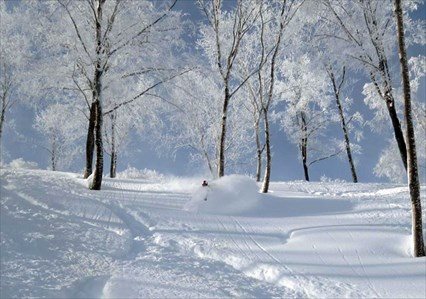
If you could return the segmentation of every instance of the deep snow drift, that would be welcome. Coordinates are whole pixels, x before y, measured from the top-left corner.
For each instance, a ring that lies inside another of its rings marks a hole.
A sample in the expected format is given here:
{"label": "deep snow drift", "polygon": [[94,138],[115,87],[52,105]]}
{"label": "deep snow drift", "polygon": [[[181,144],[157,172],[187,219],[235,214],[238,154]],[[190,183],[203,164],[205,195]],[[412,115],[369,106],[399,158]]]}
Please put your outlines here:
{"label": "deep snow drift", "polygon": [[199,185],[202,179],[175,179],[161,178],[160,183],[147,179],[107,179],[101,192],[87,190],[85,181],[75,174],[35,170],[1,169],[1,233],[0,297],[47,297],[98,298],[171,297],[175,298],[212,297],[319,297],[328,298],[355,297],[426,298],[426,258],[411,258],[410,227],[410,204],[406,186],[386,184],[314,183],[295,182],[271,184],[272,194],[266,195],[256,193],[258,187],[249,179],[233,175],[214,182],[205,202]]}
{"label": "deep snow drift", "polygon": [[239,175],[232,175],[223,177],[212,182],[207,186],[201,186],[194,192],[190,201],[184,206],[184,210],[199,213],[225,215],[241,215],[254,210],[260,205],[258,187],[255,181],[245,176]]}

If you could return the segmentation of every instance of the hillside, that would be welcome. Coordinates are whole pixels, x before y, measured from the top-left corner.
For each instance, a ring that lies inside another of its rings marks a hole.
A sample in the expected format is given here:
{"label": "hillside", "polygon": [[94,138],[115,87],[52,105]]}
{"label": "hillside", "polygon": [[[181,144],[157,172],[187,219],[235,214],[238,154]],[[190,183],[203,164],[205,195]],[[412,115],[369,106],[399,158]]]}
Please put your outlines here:
{"label": "hillside", "polygon": [[[211,184],[206,201],[200,186],[202,179],[163,179],[159,181],[120,179],[106,179],[102,191],[90,191],[78,174],[22,169],[1,169],[1,298],[18,297],[71,297],[75,298],[146,297],[325,297],[386,297],[391,298],[426,297],[426,258],[412,258],[410,252],[410,203],[406,188],[400,185],[378,184],[273,182],[270,195],[253,194],[245,179],[228,178],[224,181]],[[250,206],[240,210],[248,201]],[[237,202],[233,210],[227,208]]]}

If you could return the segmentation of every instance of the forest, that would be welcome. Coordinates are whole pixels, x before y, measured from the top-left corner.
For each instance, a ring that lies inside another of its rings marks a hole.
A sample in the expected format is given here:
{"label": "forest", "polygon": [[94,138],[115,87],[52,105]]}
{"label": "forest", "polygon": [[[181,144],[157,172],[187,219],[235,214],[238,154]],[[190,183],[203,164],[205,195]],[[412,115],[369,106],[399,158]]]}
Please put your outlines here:
{"label": "forest", "polygon": [[[397,182],[404,182],[407,159],[403,94],[404,90],[398,58],[397,26],[391,1],[249,1],[187,1],[203,18],[197,22],[177,7],[179,1],[26,1],[13,5],[8,1],[1,1],[1,58],[1,103],[0,132],[7,126],[9,110],[20,103],[35,111],[33,126],[45,139],[35,141],[44,150],[51,170],[68,170],[77,157],[85,156],[84,177],[94,173],[92,189],[100,189],[103,173],[115,177],[121,154],[137,150],[130,140],[143,138],[150,141],[159,153],[172,156],[183,150],[189,163],[206,170],[214,177],[222,177],[226,172],[250,174],[263,183],[263,192],[267,192],[272,170],[286,166],[273,164],[273,156],[282,154],[272,150],[274,138],[285,138],[298,149],[298,156],[305,180],[310,181],[310,167],[327,167],[327,160],[338,157],[354,183],[358,181],[356,156],[368,155],[361,146],[365,132],[381,132],[386,144],[373,171],[376,175]],[[417,144],[417,156],[421,180],[425,178],[426,156],[425,149],[426,111],[424,100],[424,55],[406,57],[411,91],[413,129]],[[424,19],[410,17],[422,2],[409,0],[402,3],[406,48],[424,49]],[[352,98],[355,88],[362,88],[363,99]],[[271,136],[271,128],[277,129],[282,136]],[[104,163],[110,167],[104,170]]]}

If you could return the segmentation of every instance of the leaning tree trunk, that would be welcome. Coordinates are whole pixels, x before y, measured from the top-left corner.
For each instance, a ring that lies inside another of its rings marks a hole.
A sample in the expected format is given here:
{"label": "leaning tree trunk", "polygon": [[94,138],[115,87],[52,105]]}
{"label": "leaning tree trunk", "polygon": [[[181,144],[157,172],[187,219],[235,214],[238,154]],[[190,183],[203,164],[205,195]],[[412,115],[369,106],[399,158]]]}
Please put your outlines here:
{"label": "leaning tree trunk", "polygon": [[52,145],[51,152],[51,167],[52,171],[56,171],[56,155],[57,155],[56,151],[57,145],[55,136],[52,137],[52,142],[51,147]]}
{"label": "leaning tree trunk", "polygon": [[356,183],[358,182],[357,174],[356,171],[352,155],[351,144],[350,145],[349,135],[346,122],[344,115],[342,106],[340,98],[340,93],[341,87],[344,81],[345,75],[345,67],[343,67],[343,72],[341,82],[339,86],[337,85],[335,77],[333,72],[331,69],[329,72],[333,87],[336,102],[338,109],[339,115],[344,136],[346,150],[352,176],[353,182]]}
{"label": "leaning tree trunk", "polygon": [[302,161],[304,173],[304,176],[306,181],[310,181],[309,175],[309,171],[307,162],[308,150],[308,141],[307,126],[304,112],[301,112],[301,125],[302,135],[300,147],[301,151]]}
{"label": "leaning tree trunk", "polygon": [[5,109],[2,108],[0,118],[0,147],[1,145],[2,137],[2,133],[5,117]]}
{"label": "leaning tree trunk", "polygon": [[408,182],[412,206],[412,224],[413,252],[415,257],[421,257],[425,256],[425,251],[422,226],[422,215],[419,178],[416,151],[414,128],[412,119],[411,98],[411,94],[407,58],[404,34],[404,27],[402,10],[401,5],[401,0],[395,0],[395,14],[397,26],[398,43],[399,49],[399,54],[401,69],[404,98],[404,113],[406,124],[407,158],[408,156],[407,167]]}
{"label": "leaning tree trunk", "polygon": [[[376,86],[378,90],[379,95],[385,100],[389,115],[391,120],[394,133],[394,137],[397,143],[401,159],[406,170],[407,170],[407,151],[404,136],[398,116],[396,111],[395,102],[392,89],[392,85],[388,62],[383,44],[380,39],[374,36],[371,36],[374,41],[373,44],[377,53],[379,64],[378,63],[379,70],[383,79],[382,88],[383,86],[383,92]],[[376,23],[376,20],[372,21]],[[375,81],[374,84],[378,84]]]}
{"label": "leaning tree trunk", "polygon": [[218,176],[219,178],[224,176],[225,158],[225,144],[226,138],[227,120],[228,108],[230,97],[229,87],[226,85],[222,112],[221,130],[219,144],[218,171]]}
{"label": "leaning tree trunk", "polygon": [[390,95],[385,96],[385,98],[388,111],[392,124],[394,132],[394,136],[397,143],[401,159],[403,163],[405,169],[407,170],[407,146],[405,141],[404,136],[400,122],[395,108],[395,103],[393,99]]}
{"label": "leaning tree trunk", "polygon": [[264,178],[262,188],[262,193],[267,193],[269,190],[270,179],[271,173],[271,161],[272,157],[271,153],[270,136],[270,132],[268,114],[266,109],[263,109],[264,124],[265,130],[265,139],[266,159],[266,164]]}
{"label": "leaning tree trunk", "polygon": [[111,178],[115,178],[116,176],[116,170],[117,156],[115,144],[115,121],[116,117],[114,112],[110,115],[111,121],[111,151],[110,170],[110,176]]}
{"label": "leaning tree trunk", "polygon": [[259,182],[260,182],[261,173],[262,163],[262,150],[259,133],[259,120],[257,120],[254,125],[256,142],[257,151],[256,152],[257,163],[256,172],[256,181]]}
{"label": "leaning tree trunk", "polygon": [[92,173],[94,151],[95,141],[94,131],[96,119],[96,103],[92,102],[90,110],[89,123],[86,141],[86,165],[84,173],[84,177],[85,179],[89,177]]}
{"label": "leaning tree trunk", "polygon": [[96,54],[97,61],[96,62],[94,80],[94,90],[93,90],[96,107],[95,135],[96,155],[96,159],[95,170],[92,183],[89,189],[96,190],[101,190],[103,171],[103,151],[102,128],[103,119],[102,102],[102,78],[103,74],[102,63],[102,32],[101,28],[102,20],[102,7],[106,0],[99,0],[97,9],[96,28],[96,39],[97,43]]}
{"label": "leaning tree trunk", "polygon": [[346,150],[352,176],[352,179],[354,183],[358,183],[358,179],[353,159],[351,147],[346,122],[344,117],[342,108],[340,103],[340,99],[335,99],[337,100],[338,104],[339,113],[341,121],[343,133],[344,133],[345,145]]}

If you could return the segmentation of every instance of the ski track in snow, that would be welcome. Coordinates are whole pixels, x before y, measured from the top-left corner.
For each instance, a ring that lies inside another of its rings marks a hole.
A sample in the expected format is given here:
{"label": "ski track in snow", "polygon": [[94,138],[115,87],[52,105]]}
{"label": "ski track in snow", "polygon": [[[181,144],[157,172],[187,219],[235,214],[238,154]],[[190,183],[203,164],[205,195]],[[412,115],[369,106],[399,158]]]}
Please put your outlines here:
{"label": "ski track in snow", "polygon": [[169,191],[167,186],[156,182],[105,179],[103,191],[87,191],[86,181],[73,174],[57,172],[1,169],[1,276],[0,297],[56,297],[60,298],[169,297],[268,297],[320,297],[324,298],[359,297],[426,297],[426,259],[411,259],[409,251],[410,208],[406,188],[397,185],[375,184],[306,183],[296,182],[272,184],[272,195],[287,202],[289,209],[264,215],[246,217],[202,214],[186,212],[181,209],[191,197],[190,190]]}

